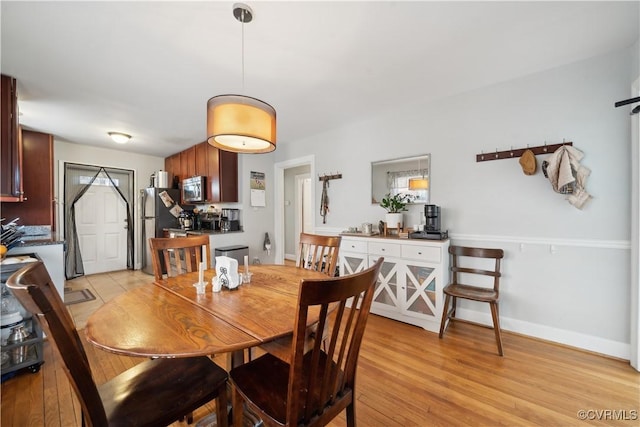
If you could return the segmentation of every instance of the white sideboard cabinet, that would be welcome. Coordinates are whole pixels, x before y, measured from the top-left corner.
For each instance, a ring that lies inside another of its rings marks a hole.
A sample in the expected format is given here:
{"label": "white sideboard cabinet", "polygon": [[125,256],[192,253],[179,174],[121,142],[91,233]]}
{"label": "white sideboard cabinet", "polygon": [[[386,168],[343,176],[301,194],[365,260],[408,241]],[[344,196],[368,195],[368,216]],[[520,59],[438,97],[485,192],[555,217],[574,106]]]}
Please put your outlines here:
{"label": "white sideboard cabinet", "polygon": [[442,290],[448,277],[449,266],[448,241],[387,238],[376,237],[342,236],[339,259],[340,275],[346,275],[361,271],[374,264],[381,255],[385,259],[378,277],[371,312],[376,314],[421,327],[432,332],[439,332],[443,306],[443,295]]}

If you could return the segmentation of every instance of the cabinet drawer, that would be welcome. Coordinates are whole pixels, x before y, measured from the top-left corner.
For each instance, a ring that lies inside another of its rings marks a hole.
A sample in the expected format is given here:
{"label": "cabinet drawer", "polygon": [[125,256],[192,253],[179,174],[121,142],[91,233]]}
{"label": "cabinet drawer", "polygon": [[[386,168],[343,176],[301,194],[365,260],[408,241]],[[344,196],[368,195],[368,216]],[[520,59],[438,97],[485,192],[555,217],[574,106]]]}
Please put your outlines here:
{"label": "cabinet drawer", "polygon": [[356,252],[367,253],[367,244],[365,241],[347,240],[342,240],[340,247],[341,252],[347,251],[348,252]]}
{"label": "cabinet drawer", "polygon": [[387,256],[401,257],[401,246],[397,244],[382,243],[374,242],[370,242],[368,245],[368,250],[369,254]]}
{"label": "cabinet drawer", "polygon": [[419,260],[436,263],[441,263],[441,248],[437,247],[425,247],[409,245],[402,245],[402,257],[406,258]]}

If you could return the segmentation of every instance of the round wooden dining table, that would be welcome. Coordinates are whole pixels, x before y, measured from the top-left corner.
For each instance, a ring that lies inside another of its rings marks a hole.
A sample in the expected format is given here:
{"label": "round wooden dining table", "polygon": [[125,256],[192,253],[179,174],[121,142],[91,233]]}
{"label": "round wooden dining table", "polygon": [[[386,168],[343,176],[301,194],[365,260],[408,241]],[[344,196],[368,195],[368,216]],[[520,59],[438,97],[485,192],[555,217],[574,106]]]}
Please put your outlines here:
{"label": "round wooden dining table", "polygon": [[[224,288],[219,292],[212,292],[211,280],[215,274],[215,269],[204,271],[204,278],[209,283],[204,294],[197,294],[194,284],[198,281],[198,272],[188,273],[175,277],[168,278],[130,290],[106,303],[89,317],[85,330],[87,340],[97,347],[110,352],[131,356],[152,357],[186,357],[233,352],[240,358],[243,349],[254,347],[292,333],[297,312],[298,296],[301,281],[305,279],[328,279],[323,273],[285,265],[252,265],[249,269],[252,274],[251,282],[243,284],[233,290]],[[309,317],[309,325],[318,321],[318,312]]]}

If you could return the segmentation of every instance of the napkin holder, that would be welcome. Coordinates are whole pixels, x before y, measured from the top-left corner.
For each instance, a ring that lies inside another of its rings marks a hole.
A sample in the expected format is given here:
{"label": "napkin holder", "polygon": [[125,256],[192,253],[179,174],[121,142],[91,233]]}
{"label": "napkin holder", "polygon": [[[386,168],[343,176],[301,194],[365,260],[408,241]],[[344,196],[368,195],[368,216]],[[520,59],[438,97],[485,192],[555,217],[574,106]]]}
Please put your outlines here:
{"label": "napkin holder", "polygon": [[215,256],[216,266],[215,265],[216,273],[216,279],[218,280],[222,287],[226,287],[229,289],[236,289],[241,283],[238,271],[238,261],[234,258],[223,256]]}

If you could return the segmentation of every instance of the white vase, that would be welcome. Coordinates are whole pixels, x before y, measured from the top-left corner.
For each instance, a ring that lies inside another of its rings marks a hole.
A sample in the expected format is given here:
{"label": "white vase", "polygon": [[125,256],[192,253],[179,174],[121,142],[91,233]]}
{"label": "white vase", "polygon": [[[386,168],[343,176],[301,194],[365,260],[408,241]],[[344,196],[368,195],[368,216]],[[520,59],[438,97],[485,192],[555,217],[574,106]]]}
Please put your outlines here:
{"label": "white vase", "polygon": [[397,228],[399,223],[399,227],[402,228],[403,226],[403,213],[387,213],[385,217],[385,220],[388,228]]}

